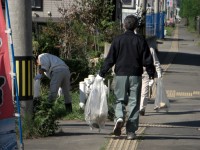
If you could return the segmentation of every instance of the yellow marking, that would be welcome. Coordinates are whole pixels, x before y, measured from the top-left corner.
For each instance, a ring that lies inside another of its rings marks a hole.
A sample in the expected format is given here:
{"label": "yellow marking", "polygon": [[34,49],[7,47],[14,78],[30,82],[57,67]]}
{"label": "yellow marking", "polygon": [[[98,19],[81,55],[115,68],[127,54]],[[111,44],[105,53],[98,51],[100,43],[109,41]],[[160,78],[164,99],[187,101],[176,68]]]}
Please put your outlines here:
{"label": "yellow marking", "polygon": [[31,61],[29,59],[28,64],[28,86],[29,86],[27,90],[28,90],[28,96],[32,95],[31,94],[31,86],[30,88],[31,84],[31,79],[32,81],[31,74]]}
{"label": "yellow marking", "polygon": [[16,76],[18,88],[18,92],[19,90],[19,61],[16,61]]}
{"label": "yellow marking", "polygon": [[[166,90],[167,97],[173,98],[178,97],[187,97],[200,96],[200,91],[185,92],[173,90]],[[156,88],[153,88],[152,97],[153,98],[157,97],[156,96]]]}
{"label": "yellow marking", "polygon": [[22,96],[26,96],[26,74],[25,61],[22,61]]}
{"label": "yellow marking", "polygon": [[130,145],[130,142],[133,140],[126,140],[126,145],[124,146],[124,150],[128,150],[128,149]]}
{"label": "yellow marking", "polygon": [[200,95],[200,91],[193,91],[193,95],[195,95],[199,96]]}
{"label": "yellow marking", "polygon": [[174,90],[168,90],[166,91],[167,97],[175,97],[176,91]]}
{"label": "yellow marking", "polygon": [[200,91],[185,92],[178,91],[172,90],[166,90],[167,96],[168,97],[174,97],[172,98],[177,97],[187,97],[200,96]]}
{"label": "yellow marking", "polygon": [[125,142],[125,139],[124,139],[120,140],[120,142],[118,148],[118,149],[122,150],[120,149],[123,149],[123,146]]}

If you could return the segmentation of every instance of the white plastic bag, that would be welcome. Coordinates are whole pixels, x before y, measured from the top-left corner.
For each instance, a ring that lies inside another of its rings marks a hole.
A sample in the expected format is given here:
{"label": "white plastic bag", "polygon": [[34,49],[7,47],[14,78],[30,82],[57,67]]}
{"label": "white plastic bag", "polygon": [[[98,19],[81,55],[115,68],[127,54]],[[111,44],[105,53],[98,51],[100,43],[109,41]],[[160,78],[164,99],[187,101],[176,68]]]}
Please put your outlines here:
{"label": "white plastic bag", "polygon": [[108,112],[107,97],[106,95],[107,91],[107,87],[104,83],[103,80],[99,81],[95,78],[93,85],[86,103],[85,108],[85,117],[86,123],[92,128],[90,129],[97,128],[98,128],[100,133],[101,129],[105,126],[105,123],[107,119]]}
{"label": "white plastic bag", "polygon": [[162,109],[165,109],[167,112],[170,106],[169,99],[168,100],[166,92],[163,85],[163,83],[162,78],[158,78],[157,81],[156,96],[155,101],[155,105],[154,110],[160,111],[158,110]]}
{"label": "white plastic bag", "polygon": [[40,96],[40,80],[38,79],[36,80],[34,80],[34,98],[36,98]]}

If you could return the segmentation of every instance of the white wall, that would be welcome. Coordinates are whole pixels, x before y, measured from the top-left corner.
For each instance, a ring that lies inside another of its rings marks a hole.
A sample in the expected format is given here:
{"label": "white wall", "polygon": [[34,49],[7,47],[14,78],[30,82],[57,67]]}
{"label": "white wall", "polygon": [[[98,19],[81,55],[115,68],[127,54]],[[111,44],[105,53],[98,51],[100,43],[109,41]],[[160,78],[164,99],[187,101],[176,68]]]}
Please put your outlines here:
{"label": "white wall", "polygon": [[73,2],[73,0],[44,0],[43,3],[43,10],[41,11],[32,11],[32,16],[35,17],[36,17],[35,12],[38,16],[39,17],[44,18],[49,17],[48,14],[48,12],[51,12],[52,18],[56,18],[61,17],[61,15],[58,11],[58,7],[62,6],[62,7],[64,6],[66,8],[71,6]]}

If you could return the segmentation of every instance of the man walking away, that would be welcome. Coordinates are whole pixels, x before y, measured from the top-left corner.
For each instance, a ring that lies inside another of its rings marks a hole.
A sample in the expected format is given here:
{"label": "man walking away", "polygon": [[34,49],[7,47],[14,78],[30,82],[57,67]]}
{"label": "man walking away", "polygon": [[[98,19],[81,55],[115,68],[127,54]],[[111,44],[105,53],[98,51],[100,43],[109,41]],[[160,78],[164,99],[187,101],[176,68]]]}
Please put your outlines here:
{"label": "man walking away", "polygon": [[155,71],[153,64],[153,59],[146,41],[143,37],[134,33],[134,31],[137,26],[138,22],[137,18],[133,15],[130,15],[125,18],[124,23],[125,33],[118,36],[114,39],[111,45],[109,52],[99,73],[99,75],[97,75],[97,79],[102,80],[105,76],[109,69],[111,69],[114,64],[115,66],[114,72],[116,76],[115,79],[116,82],[114,88],[114,93],[116,97],[115,118],[115,125],[113,131],[116,136],[121,136],[121,129],[125,122],[126,110],[126,106],[125,102],[128,95],[127,115],[129,117],[127,118],[126,127],[127,139],[131,140],[136,138],[135,132],[138,128],[139,122],[139,114],[140,100],[142,80],[143,67],[145,66],[150,79],[153,79]]}

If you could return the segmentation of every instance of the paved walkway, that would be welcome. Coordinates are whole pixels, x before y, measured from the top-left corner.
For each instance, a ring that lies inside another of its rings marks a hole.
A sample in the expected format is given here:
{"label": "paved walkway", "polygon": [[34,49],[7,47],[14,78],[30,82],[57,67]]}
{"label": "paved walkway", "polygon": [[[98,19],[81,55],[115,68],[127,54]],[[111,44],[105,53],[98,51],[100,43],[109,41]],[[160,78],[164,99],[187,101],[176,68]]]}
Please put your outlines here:
{"label": "paved walkway", "polygon": [[[96,130],[91,131],[84,121],[64,121],[60,122],[61,131],[54,136],[36,139],[24,140],[24,149],[27,150],[82,150],[151,150],[159,149],[166,150],[200,150],[200,117],[200,83],[200,48],[196,44],[196,38],[190,32],[189,34],[184,26],[180,25],[175,32],[174,37],[169,37],[164,40],[161,40],[159,46],[159,56],[164,73],[163,79],[165,88],[170,101],[171,107],[168,113],[164,111],[156,112],[153,109],[153,98],[149,102],[145,116],[140,117],[140,126],[138,131],[136,140],[127,140],[124,133],[120,138],[116,138],[111,134],[114,125],[113,122],[107,122],[105,128],[100,133]],[[125,133],[125,128],[122,132]]]}
{"label": "paved walkway", "polygon": [[[163,49],[160,49],[162,55],[167,55],[173,58],[162,60],[161,58],[161,63],[166,67],[163,78],[166,91],[171,104],[170,111],[167,113],[164,111],[157,113],[153,110],[153,101],[150,102],[147,109],[147,114],[143,117],[140,118],[141,127],[143,126],[145,129],[142,135],[140,135],[140,140],[136,150],[153,150],[157,149],[168,150],[200,150],[200,133],[199,129],[200,125],[200,83],[200,47],[197,46],[197,39],[193,34],[189,33],[183,25],[179,25],[179,27],[176,31],[171,44],[171,48],[169,53],[164,52],[164,45],[160,45]],[[169,62],[172,60],[171,64]]]}

